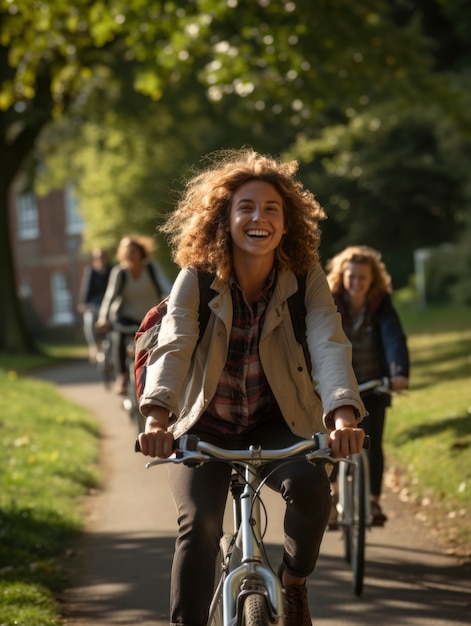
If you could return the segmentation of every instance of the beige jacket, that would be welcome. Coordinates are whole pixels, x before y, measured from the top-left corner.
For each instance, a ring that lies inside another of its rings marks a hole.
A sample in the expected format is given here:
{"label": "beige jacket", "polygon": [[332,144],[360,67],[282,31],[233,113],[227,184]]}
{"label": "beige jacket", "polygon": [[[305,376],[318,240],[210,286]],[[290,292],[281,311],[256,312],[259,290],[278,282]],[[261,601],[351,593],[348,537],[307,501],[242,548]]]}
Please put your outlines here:
{"label": "beige jacket", "polygon": [[[342,329],[341,319],[334,303],[323,271],[319,265],[308,273],[305,293],[307,339],[312,362],[312,379],[307,370],[302,348],[296,341],[286,298],[297,290],[296,275],[290,271],[279,272],[274,294],[267,307],[259,345],[261,363],[272,392],[290,429],[299,436],[309,437],[316,432],[333,429],[332,410],[343,405],[353,405],[360,421],[367,413],[359,396],[356,380],[351,364],[351,346]],[[203,336],[198,344],[199,330],[198,316],[199,298],[198,278],[195,270],[187,268],[181,270],[174,284],[168,304],[168,312],[162,321],[157,346],[150,355],[144,392],[139,405],[144,416],[152,405],[164,406],[171,414],[171,429],[176,438],[188,431],[198,420],[215,394],[220,376],[226,361],[232,321],[232,301],[229,285],[215,278],[211,287],[219,293],[208,303],[212,312]]]}

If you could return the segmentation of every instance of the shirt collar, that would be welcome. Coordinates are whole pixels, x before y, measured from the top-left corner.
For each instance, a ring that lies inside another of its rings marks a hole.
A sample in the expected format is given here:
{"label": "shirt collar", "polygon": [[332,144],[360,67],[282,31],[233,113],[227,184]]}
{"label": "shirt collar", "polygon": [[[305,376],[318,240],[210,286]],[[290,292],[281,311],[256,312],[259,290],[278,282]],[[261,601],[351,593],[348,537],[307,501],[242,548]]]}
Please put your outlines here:
{"label": "shirt collar", "polygon": [[[273,291],[273,287],[276,281],[277,274],[275,266],[271,271],[261,291],[261,298],[262,296],[267,303],[270,299]],[[240,286],[234,273],[232,271],[230,278],[229,283],[231,290],[238,289],[242,294],[242,290]]]}

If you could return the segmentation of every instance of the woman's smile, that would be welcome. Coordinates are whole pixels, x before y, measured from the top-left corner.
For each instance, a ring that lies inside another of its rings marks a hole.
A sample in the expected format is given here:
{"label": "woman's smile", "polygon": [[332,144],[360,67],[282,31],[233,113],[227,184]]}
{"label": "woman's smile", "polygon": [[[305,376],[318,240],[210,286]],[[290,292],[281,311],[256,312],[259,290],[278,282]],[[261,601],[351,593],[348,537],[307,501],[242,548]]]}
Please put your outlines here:
{"label": "woman's smile", "polygon": [[280,243],[284,232],[284,219],[283,200],[274,186],[264,180],[252,180],[240,186],[235,192],[232,199],[229,221],[233,244],[234,254],[270,255],[274,260],[275,250]]}

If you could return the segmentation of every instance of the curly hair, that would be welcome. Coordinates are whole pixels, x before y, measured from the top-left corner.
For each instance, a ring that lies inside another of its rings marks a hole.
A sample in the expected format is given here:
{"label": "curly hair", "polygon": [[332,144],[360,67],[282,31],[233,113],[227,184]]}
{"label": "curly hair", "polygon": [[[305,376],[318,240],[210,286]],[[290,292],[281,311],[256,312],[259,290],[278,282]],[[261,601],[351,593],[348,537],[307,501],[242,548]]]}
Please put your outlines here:
{"label": "curly hair", "polygon": [[232,247],[229,229],[229,216],[233,194],[243,184],[252,180],[261,180],[272,184],[283,199],[283,207],[286,232],[276,252],[277,268],[289,268],[298,274],[304,273],[319,260],[320,229],[319,221],[325,218],[325,213],[311,192],[303,188],[303,184],[294,178],[298,168],[297,161],[283,163],[271,156],[259,154],[251,148],[243,148],[239,150],[221,150],[206,156],[210,163],[206,169],[196,173],[187,181],[181,197],[174,212],[169,215],[159,230],[167,235],[172,251],[173,260],[181,267],[191,266],[201,271],[215,273],[224,280],[228,280],[232,269]]}
{"label": "curly hair", "polygon": [[349,263],[362,264],[366,264],[371,268],[373,280],[367,296],[369,300],[374,299],[377,294],[387,292],[392,293],[392,284],[391,277],[387,270],[385,265],[381,258],[380,252],[368,246],[362,245],[354,245],[348,247],[327,262],[326,267],[328,272],[327,278],[332,293],[337,294],[344,292],[343,277],[346,267]]}

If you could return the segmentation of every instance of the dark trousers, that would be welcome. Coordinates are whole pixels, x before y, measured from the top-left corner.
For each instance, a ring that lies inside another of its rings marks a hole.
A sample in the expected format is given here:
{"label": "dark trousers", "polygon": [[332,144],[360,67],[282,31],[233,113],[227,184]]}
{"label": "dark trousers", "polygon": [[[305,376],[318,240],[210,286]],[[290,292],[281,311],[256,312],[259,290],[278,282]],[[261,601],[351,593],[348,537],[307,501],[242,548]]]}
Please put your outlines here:
{"label": "dark trousers", "polygon": [[[171,624],[181,626],[204,626],[207,622],[215,575],[215,562],[218,551],[231,472],[230,466],[222,462],[212,462],[197,468],[189,468],[183,465],[167,465],[167,471],[170,485],[177,508],[178,518],[178,530],[171,579]],[[286,504],[284,519],[285,540],[283,561],[287,571],[296,576],[306,577],[314,570],[330,510],[330,488],[325,468],[304,462],[283,465],[279,464],[267,482],[268,486],[281,494]],[[192,431],[208,441],[226,448],[244,448],[251,444],[258,444],[267,448],[282,448],[299,440],[280,417],[260,427],[249,434],[209,437],[198,432],[198,427]]]}
{"label": "dark trousers", "polygon": [[130,318],[120,316],[117,321],[118,325],[128,326],[132,328],[131,332],[122,332],[114,327],[111,332],[111,336],[113,360],[115,368],[117,374],[128,374],[127,355],[127,345],[134,340],[134,334],[138,329],[140,322]]}
{"label": "dark trousers", "polygon": [[371,395],[364,398],[364,404],[369,414],[360,424],[370,438],[370,446],[368,450],[368,455],[370,470],[370,487],[371,495],[378,497],[381,495],[384,467],[384,456],[382,442],[385,422],[386,410],[388,403],[387,399],[378,395]]}
{"label": "dark trousers", "polygon": [[[384,469],[384,456],[382,442],[388,400],[381,396],[373,394],[362,399],[369,414],[360,424],[370,438],[370,445],[368,451],[368,457],[370,473],[370,491],[371,495],[379,498],[381,494]],[[333,483],[337,483],[338,471],[339,466],[335,465],[329,479]]]}

